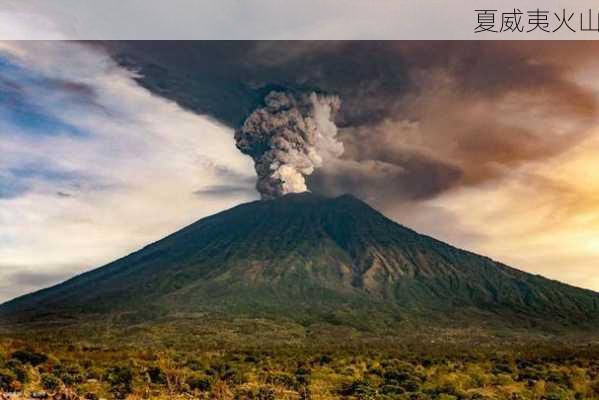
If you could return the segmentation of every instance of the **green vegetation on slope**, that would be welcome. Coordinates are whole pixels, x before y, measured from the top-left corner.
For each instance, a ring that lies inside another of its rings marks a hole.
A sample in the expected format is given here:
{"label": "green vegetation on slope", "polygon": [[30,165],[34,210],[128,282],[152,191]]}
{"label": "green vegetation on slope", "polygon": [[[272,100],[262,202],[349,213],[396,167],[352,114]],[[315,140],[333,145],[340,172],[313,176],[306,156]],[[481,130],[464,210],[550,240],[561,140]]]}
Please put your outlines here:
{"label": "green vegetation on slope", "polygon": [[128,256],[51,288],[25,296],[0,306],[0,314],[4,321],[58,320],[124,315],[135,320],[153,320],[202,314],[295,321],[307,325],[321,321],[373,330],[432,324],[445,327],[488,327],[494,329],[510,327],[556,331],[597,328],[599,313],[599,294],[519,271],[475,254],[460,250],[397,224],[350,195],[331,199],[303,193],[268,201],[260,201],[241,205],[199,221]]}

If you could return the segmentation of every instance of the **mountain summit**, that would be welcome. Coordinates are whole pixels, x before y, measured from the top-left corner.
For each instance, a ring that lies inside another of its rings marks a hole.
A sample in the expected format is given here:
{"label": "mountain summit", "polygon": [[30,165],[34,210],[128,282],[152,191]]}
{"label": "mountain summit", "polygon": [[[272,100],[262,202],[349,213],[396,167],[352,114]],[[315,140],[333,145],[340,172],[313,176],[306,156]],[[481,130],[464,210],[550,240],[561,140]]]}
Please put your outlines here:
{"label": "mountain summit", "polygon": [[110,264],[75,277],[63,283],[13,300],[0,306],[0,318],[25,321],[53,318],[101,317],[107,314],[135,316],[146,319],[191,315],[218,315],[222,317],[283,318],[303,323],[318,322],[372,326],[402,324],[537,327],[551,329],[570,326],[597,327],[599,316],[599,294],[526,273],[415,232],[392,221],[363,202],[349,195],[327,198],[303,192],[271,200],[243,204],[200,220],[167,237]]}

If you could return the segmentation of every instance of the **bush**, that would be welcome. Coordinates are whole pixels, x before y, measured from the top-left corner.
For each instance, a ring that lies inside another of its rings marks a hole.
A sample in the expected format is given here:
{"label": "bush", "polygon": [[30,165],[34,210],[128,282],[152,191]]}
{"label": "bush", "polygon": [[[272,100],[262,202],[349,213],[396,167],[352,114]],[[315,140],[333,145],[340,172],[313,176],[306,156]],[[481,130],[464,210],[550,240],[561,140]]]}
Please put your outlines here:
{"label": "bush", "polygon": [[409,379],[401,383],[402,388],[406,391],[409,392],[415,392],[419,391],[420,387],[420,383],[415,380],[411,379]]}
{"label": "bush", "polygon": [[84,379],[83,375],[79,374],[75,374],[66,373],[62,374],[61,374],[60,378],[65,385],[70,386],[71,386],[82,383]]}
{"label": "bush", "polygon": [[130,368],[122,366],[116,366],[108,369],[105,376],[105,380],[109,383],[111,387],[111,391],[115,397],[120,399],[126,397],[132,390],[133,373]]}
{"label": "bush", "polygon": [[34,367],[46,362],[49,359],[46,355],[29,350],[19,350],[11,354],[11,358],[18,360],[24,364],[30,364]]}
{"label": "bush", "polygon": [[333,359],[330,355],[326,354],[324,354],[317,359],[317,363],[321,365],[325,365],[330,363],[334,360]]}
{"label": "bush", "polygon": [[501,374],[499,373],[511,374],[515,371],[513,369],[509,364],[505,363],[498,363],[493,367],[492,372],[494,374]]}
{"label": "bush", "polygon": [[549,382],[550,382],[566,387],[572,387],[572,383],[568,375],[562,372],[556,371],[550,371],[545,379]]}
{"label": "bush", "polygon": [[44,389],[53,391],[59,388],[61,384],[61,381],[55,375],[47,373],[43,373],[41,377],[41,382],[42,386]]}
{"label": "bush", "polygon": [[387,382],[391,381],[395,381],[399,383],[406,381],[412,378],[412,377],[409,373],[402,371],[387,370],[383,372],[383,377]]}
{"label": "bush", "polygon": [[14,384],[17,380],[17,378],[15,374],[11,370],[5,369],[0,369],[0,391],[2,391],[7,392],[12,390]]}
{"label": "bush", "polygon": [[548,400],[566,400],[567,398],[568,397],[564,397],[559,394],[555,393],[547,393],[543,398],[543,399]]}
{"label": "bush", "polygon": [[162,370],[158,367],[157,366],[153,366],[153,367],[148,368],[147,373],[151,383],[158,384],[165,384],[166,382],[166,377]]}
{"label": "bush", "polygon": [[71,386],[82,383],[86,379],[80,366],[75,364],[69,365],[62,365],[58,364],[52,369],[52,373],[58,377],[64,385]]}
{"label": "bush", "polygon": [[223,363],[219,363],[211,366],[206,372],[209,375],[221,380],[226,381],[230,383],[237,384],[243,383],[243,378],[239,372],[234,368],[228,364]]}
{"label": "bush", "polygon": [[210,377],[202,374],[192,374],[186,381],[187,385],[189,386],[191,390],[196,390],[204,392],[210,390],[212,385],[212,381]]}
{"label": "bush", "polygon": [[531,367],[526,367],[519,372],[518,376],[518,380],[521,381],[529,380],[532,381],[537,381],[545,378],[545,376],[544,372]]}
{"label": "bush", "polygon": [[102,372],[100,368],[96,367],[91,367],[85,371],[85,379],[92,379],[97,380],[101,379],[102,375]]}
{"label": "bush", "polygon": [[257,394],[256,397],[257,400],[276,400],[275,392],[272,388],[267,386],[264,386],[259,389]]}
{"label": "bush", "polygon": [[343,387],[340,392],[342,395],[349,396],[353,395],[362,396],[366,396],[375,394],[376,390],[371,387],[369,382],[364,380],[356,380],[351,383]]}
{"label": "bush", "polygon": [[402,387],[398,385],[390,385],[386,384],[388,385],[383,385],[381,388],[381,392],[386,395],[399,395],[405,393],[405,389]]}
{"label": "bush", "polygon": [[186,364],[186,366],[190,369],[194,371],[199,371],[205,368],[201,361],[195,360],[189,360]]}
{"label": "bush", "polygon": [[15,359],[10,359],[12,360],[7,361],[5,365],[7,369],[8,369],[13,372],[16,376],[17,380],[21,382],[22,383],[26,383],[28,380],[28,375],[27,371],[23,365],[19,360]]}
{"label": "bush", "polygon": [[271,384],[277,386],[282,386],[289,389],[293,389],[295,386],[295,381],[294,376],[288,373],[282,372],[272,372],[267,376],[266,383]]}
{"label": "bush", "polygon": [[253,355],[247,355],[244,360],[244,362],[251,363],[257,363],[258,361],[258,359]]}

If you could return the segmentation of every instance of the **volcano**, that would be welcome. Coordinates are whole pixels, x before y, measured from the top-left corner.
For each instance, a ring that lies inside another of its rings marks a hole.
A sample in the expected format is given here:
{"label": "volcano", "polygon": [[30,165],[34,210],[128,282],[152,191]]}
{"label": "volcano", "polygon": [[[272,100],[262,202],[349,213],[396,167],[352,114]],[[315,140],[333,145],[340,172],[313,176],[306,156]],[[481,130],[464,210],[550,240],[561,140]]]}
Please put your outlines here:
{"label": "volcano", "polygon": [[246,203],[200,220],[123,258],[52,287],[15,299],[0,306],[0,318],[8,323],[60,319],[103,318],[107,315],[128,315],[147,320],[195,315],[217,315],[223,318],[245,317],[293,320],[300,323],[324,322],[369,327],[410,325],[415,326],[521,327],[545,330],[599,327],[599,293],[574,287],[515,269],[485,257],[462,250],[411,230],[392,221],[363,202],[349,195],[327,198],[308,193],[286,195],[272,200]]}

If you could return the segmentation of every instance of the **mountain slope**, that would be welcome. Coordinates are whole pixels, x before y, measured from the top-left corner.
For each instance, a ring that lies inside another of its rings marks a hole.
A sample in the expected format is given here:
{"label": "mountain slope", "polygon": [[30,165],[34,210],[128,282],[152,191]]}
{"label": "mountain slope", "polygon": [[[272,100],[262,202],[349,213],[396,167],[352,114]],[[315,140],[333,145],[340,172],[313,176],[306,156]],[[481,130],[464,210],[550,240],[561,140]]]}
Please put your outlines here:
{"label": "mountain slope", "polygon": [[519,271],[481,256],[461,250],[410,230],[388,219],[362,202],[348,195],[332,199],[304,193],[289,195],[275,200],[247,203],[203,219],[157,242],[114,262],[53,287],[21,297],[0,306],[0,316],[6,320],[32,320],[42,318],[97,316],[112,314],[124,314],[146,319],[194,313],[207,313],[211,315],[286,318],[304,322],[326,321],[335,323],[389,325],[410,321],[432,324],[457,324],[531,327],[599,326],[599,294]]}

